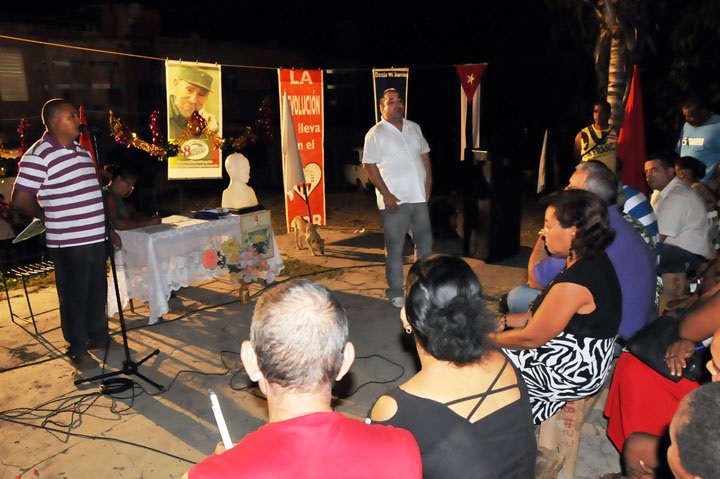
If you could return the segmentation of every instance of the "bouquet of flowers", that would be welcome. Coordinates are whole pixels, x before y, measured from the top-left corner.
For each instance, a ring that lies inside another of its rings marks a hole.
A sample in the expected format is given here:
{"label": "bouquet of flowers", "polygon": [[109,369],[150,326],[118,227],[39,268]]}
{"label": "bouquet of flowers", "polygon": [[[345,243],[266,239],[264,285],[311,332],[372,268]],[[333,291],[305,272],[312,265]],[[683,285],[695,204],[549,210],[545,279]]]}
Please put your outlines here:
{"label": "bouquet of flowers", "polygon": [[266,259],[262,258],[252,243],[243,245],[233,240],[227,240],[223,242],[219,251],[211,250],[204,251],[202,258],[203,266],[208,269],[213,269],[217,267],[228,268],[232,284],[237,286],[241,283],[250,283],[258,280],[262,271],[266,283],[271,283],[274,279],[274,275]]}

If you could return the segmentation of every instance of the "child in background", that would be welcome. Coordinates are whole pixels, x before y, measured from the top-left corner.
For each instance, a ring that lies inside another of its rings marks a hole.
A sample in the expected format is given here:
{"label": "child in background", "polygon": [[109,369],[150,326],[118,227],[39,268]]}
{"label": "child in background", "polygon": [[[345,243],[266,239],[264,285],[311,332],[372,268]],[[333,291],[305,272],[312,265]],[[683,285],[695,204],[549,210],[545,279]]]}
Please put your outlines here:
{"label": "child in background", "polygon": [[131,167],[126,165],[109,164],[104,167],[104,174],[109,178],[109,182],[103,189],[106,196],[107,204],[107,214],[112,226],[116,230],[128,230],[161,223],[162,217],[155,215],[148,217],[140,214],[135,211],[130,204],[126,203],[125,199],[131,195],[139,175],[137,171]]}

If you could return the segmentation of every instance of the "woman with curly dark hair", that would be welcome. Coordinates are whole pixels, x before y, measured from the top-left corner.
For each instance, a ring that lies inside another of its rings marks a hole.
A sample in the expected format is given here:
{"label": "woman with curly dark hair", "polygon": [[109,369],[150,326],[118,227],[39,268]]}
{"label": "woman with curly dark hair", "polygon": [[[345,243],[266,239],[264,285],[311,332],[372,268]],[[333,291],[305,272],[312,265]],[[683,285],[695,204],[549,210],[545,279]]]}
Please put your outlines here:
{"label": "woman with curly dark hair", "polygon": [[490,334],[491,341],[502,348],[521,372],[528,387],[534,422],[538,424],[555,414],[568,402],[591,396],[601,388],[610,370],[621,317],[621,290],[615,270],[605,251],[614,238],[614,230],[610,229],[607,207],[597,195],[584,190],[567,189],[551,197],[545,213],[544,227],[540,233],[550,254],[565,257],[565,268],[549,283],[532,304],[528,312],[503,315],[497,318],[498,332]]}
{"label": "woman with curly dark hair", "polygon": [[533,478],[537,449],[527,389],[520,374],[502,351],[494,346],[487,336],[495,329],[494,316],[489,310],[482,296],[482,286],[477,276],[467,263],[457,256],[432,255],[418,261],[410,268],[405,285],[405,305],[401,312],[401,320],[406,332],[413,335],[422,369],[406,382],[379,398],[372,407],[369,418],[372,422],[395,425],[411,431],[420,445],[424,479],[485,478]]}

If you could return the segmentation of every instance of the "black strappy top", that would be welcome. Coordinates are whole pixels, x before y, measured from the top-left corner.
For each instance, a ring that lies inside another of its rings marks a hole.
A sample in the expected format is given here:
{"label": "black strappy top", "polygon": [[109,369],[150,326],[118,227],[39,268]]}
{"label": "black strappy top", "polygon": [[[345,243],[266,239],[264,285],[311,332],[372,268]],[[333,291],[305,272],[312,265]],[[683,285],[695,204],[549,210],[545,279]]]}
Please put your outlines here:
{"label": "black strappy top", "polygon": [[[372,421],[376,423],[392,425],[410,430],[416,438],[422,455],[424,479],[441,478],[445,479],[462,478],[534,478],[534,474],[537,448],[534,429],[526,387],[520,374],[514,370],[519,383],[495,389],[495,385],[508,365],[514,367],[507,357],[503,366],[487,390],[477,394],[443,403],[413,395],[397,388],[385,393],[396,400],[398,407],[396,414],[388,421]],[[469,421],[489,395],[498,393],[514,388],[520,389],[521,398],[475,422]],[[479,400],[465,419],[451,410],[448,406],[473,399]]]}

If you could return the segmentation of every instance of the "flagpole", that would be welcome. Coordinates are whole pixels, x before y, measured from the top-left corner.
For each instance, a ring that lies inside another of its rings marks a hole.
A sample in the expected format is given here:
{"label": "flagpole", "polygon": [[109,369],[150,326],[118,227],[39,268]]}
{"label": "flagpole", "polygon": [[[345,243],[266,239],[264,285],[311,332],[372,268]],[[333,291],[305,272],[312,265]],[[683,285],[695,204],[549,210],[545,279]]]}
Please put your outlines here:
{"label": "flagpole", "polygon": [[473,153],[472,151],[474,146],[473,127],[473,108],[472,101],[468,98],[467,104],[465,132],[464,132],[466,140],[465,161],[470,162],[474,161]]}

